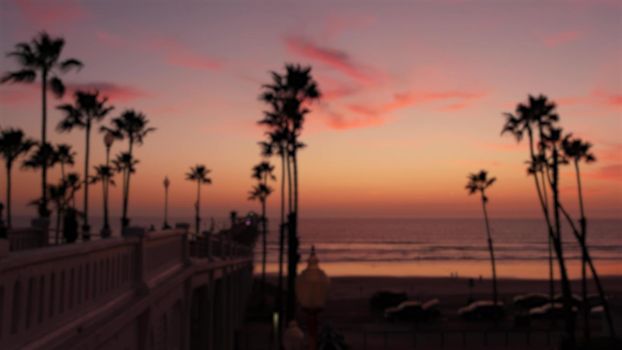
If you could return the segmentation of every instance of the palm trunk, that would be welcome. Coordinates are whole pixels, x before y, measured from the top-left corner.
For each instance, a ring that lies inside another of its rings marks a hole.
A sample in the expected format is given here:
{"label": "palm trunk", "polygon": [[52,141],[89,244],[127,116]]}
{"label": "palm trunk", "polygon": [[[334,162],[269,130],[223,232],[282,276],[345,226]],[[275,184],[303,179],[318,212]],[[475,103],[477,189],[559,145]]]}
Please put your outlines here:
{"label": "palm trunk", "polygon": [[196,209],[195,216],[195,230],[197,235],[199,234],[200,226],[200,215],[199,217],[200,209],[200,188],[201,184],[200,180],[197,180],[198,184],[197,189],[197,199],[196,206],[195,211]]}
{"label": "palm trunk", "polygon": [[122,227],[125,228],[129,226],[129,219],[127,215],[128,214],[129,196],[130,184],[131,172],[131,168],[133,159],[132,154],[133,145],[133,141],[130,137],[129,144],[129,148],[128,153],[130,156],[130,163],[125,171],[126,171],[125,190],[123,202],[123,208]]}
{"label": "palm trunk", "polygon": [[[47,135],[46,131],[47,127],[47,76],[48,73],[47,70],[43,69],[41,82],[42,86],[42,118],[41,141],[41,147],[44,147],[47,143]],[[39,208],[39,213],[40,217],[44,218],[48,217],[47,202],[47,192],[46,188],[47,180],[47,155],[44,155],[44,160],[42,166],[41,189],[42,192],[41,201]]]}
{"label": "palm trunk", "polygon": [[571,348],[573,348],[575,341],[575,318],[572,312],[572,294],[563,255],[562,236],[560,217],[559,184],[559,159],[557,146],[553,145],[553,178],[552,187],[554,206],[554,215],[556,236],[555,245],[560,271],[562,292],[564,301],[564,311],[566,319],[566,331],[568,336]]}
{"label": "palm trunk", "polygon": [[[585,253],[586,249],[582,249],[581,268],[581,280],[583,307],[583,317],[584,335],[585,339],[591,339],[589,317],[590,310],[587,301],[587,287],[586,264],[586,255]],[[578,197],[580,212],[580,241],[582,241],[581,246],[585,247],[587,242],[586,237],[586,221],[583,203],[582,190],[578,160],[575,159],[574,163],[578,192]]]}
{"label": "palm trunk", "polygon": [[83,236],[83,240],[90,240],[89,211],[89,167],[90,145],[90,129],[91,127],[90,120],[87,120],[86,128],[85,151],[84,184],[84,197],[83,201],[84,215],[84,222],[82,228]]}
{"label": "palm trunk", "polygon": [[290,161],[288,161],[288,185],[289,189],[288,193],[289,197],[288,231],[288,264],[287,287],[287,302],[286,306],[287,320],[288,322],[294,319],[296,308],[295,284],[297,272],[297,265],[298,243],[295,230],[296,222],[295,224],[296,217],[293,211],[292,172],[292,165]]}
{"label": "palm trunk", "polygon": [[11,191],[11,176],[12,164],[11,162],[7,162],[6,166],[7,174],[6,184],[7,188],[6,191],[7,213],[7,228],[10,229],[12,228],[12,212]]}
{"label": "palm trunk", "polygon": [[261,278],[262,292],[262,301],[265,294],[266,259],[267,255],[267,228],[266,207],[266,203],[264,198],[261,202],[262,208],[262,248],[262,274]]}
{"label": "palm trunk", "polygon": [[492,270],[492,279],[493,295],[493,299],[494,305],[497,305],[498,299],[497,280],[496,271],[496,267],[494,253],[493,245],[491,236],[488,218],[486,206],[486,198],[484,193],[482,190],[482,205],[483,209],[486,228],[488,245],[491,260]]}
{"label": "palm trunk", "polygon": [[281,197],[279,234],[278,269],[278,286],[277,295],[278,319],[279,341],[280,343],[280,335],[283,323],[282,320],[283,316],[283,302],[282,298],[283,290],[283,259],[284,255],[285,233],[285,173],[286,175],[285,166],[285,155],[281,153],[281,191],[280,195]]}
{"label": "palm trunk", "polygon": [[[554,298],[555,294],[554,278],[553,257],[553,252],[552,239],[549,234],[548,241],[548,251],[549,273],[549,298],[551,302]],[[544,202],[543,204],[548,212],[549,208],[548,203],[548,194],[546,190],[546,178],[548,178],[548,171],[545,175],[545,171],[539,171],[542,178],[542,185],[543,183],[542,190],[543,194]],[[537,177],[537,172],[533,175]]]}

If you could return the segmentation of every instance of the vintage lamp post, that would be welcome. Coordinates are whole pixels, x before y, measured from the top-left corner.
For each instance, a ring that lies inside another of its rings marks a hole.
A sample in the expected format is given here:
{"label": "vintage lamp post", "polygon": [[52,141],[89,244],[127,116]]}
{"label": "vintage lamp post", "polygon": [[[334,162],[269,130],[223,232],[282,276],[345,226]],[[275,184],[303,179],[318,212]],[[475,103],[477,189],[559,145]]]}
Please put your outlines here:
{"label": "vintage lamp post", "polygon": [[[101,237],[104,238],[110,237],[111,233],[109,222],[109,210],[108,212],[109,193],[110,177],[106,176],[105,181],[103,194],[104,198],[104,224],[100,234]],[[115,138],[111,132],[106,132],[104,139],[104,143],[106,150],[106,170],[108,171],[108,175],[110,174],[110,150]]]}
{"label": "vintage lamp post", "polygon": [[316,255],[314,246],[312,246],[311,253],[308,262],[307,268],[300,273],[296,281],[296,294],[299,302],[302,308],[308,315],[309,350],[317,350],[318,326],[318,314],[325,306],[328,294],[328,290],[330,282],[329,279],[323,270],[319,268],[319,261]]}
{"label": "vintage lamp post", "polygon": [[166,230],[171,229],[171,227],[168,223],[168,190],[170,185],[170,181],[168,177],[165,177],[163,183],[165,191],[164,215],[164,220],[163,229]]}

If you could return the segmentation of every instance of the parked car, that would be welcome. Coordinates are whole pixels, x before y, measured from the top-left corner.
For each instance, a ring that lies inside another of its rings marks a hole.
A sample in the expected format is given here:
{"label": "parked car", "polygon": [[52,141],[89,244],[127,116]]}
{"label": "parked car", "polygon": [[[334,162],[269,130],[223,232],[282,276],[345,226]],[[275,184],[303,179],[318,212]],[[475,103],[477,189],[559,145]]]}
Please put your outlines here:
{"label": "parked car", "polygon": [[482,300],[473,302],[466,306],[459,309],[458,311],[458,315],[463,318],[469,320],[498,320],[504,317],[505,313],[504,307],[502,302],[498,301],[496,305],[493,301],[487,300]]}
{"label": "parked car", "polygon": [[440,316],[440,312],[437,307],[440,303],[438,299],[432,299],[423,304],[418,301],[406,301],[401,303],[395,307],[386,308],[384,315],[387,320],[392,321],[405,321],[414,322],[430,320]]}
{"label": "parked car", "polygon": [[[546,320],[559,319],[564,318],[564,308],[563,303],[554,302],[556,303],[549,303],[540,307],[533,308],[529,311],[529,315],[531,319],[548,319]],[[572,310],[573,314],[577,312],[577,307],[573,307]]]}
{"label": "parked car", "polygon": [[524,309],[528,310],[533,308],[542,306],[550,302],[550,299],[548,295],[540,293],[530,293],[526,294],[518,295],[513,298],[513,304],[518,307]]}
{"label": "parked car", "polygon": [[[571,303],[573,306],[574,307],[580,307],[582,303],[582,298],[575,294],[574,293],[571,297]],[[562,303],[563,305],[563,295],[561,294],[556,294],[553,301],[555,303]]]}
{"label": "parked car", "polygon": [[376,311],[381,312],[387,309],[387,308],[396,306],[408,299],[407,293],[400,292],[386,291],[387,290],[374,293],[370,299],[369,304],[372,311]]}

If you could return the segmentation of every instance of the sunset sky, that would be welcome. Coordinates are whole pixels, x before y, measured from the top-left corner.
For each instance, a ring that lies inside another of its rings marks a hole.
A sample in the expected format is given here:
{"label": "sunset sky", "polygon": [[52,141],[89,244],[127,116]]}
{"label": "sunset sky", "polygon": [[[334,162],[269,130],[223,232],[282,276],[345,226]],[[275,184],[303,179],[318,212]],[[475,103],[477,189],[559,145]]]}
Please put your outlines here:
{"label": "sunset sky", "polygon": [[[558,103],[564,129],[593,142],[598,162],[584,168],[588,215],[595,217],[620,217],[622,206],[622,1],[111,1],[65,1],[3,0],[0,5],[0,52],[9,52],[15,43],[29,40],[42,29],[67,40],[63,56],[80,58],[86,65],[79,73],[68,73],[63,77],[69,88],[96,87],[109,97],[116,108],[112,116],[129,107],[143,111],[157,129],[135,153],[141,162],[132,185],[130,215],[161,215],[164,175],[171,177],[171,216],[192,216],[195,186],[183,178],[189,166],[204,162],[213,172],[213,185],[204,188],[203,217],[223,217],[232,209],[243,211],[258,208],[247,200],[251,167],[260,160],[257,142],[263,139],[263,130],[256,124],[265,108],[258,99],[261,84],[269,82],[269,70],[282,70],[285,61],[311,65],[324,97],[309,114],[302,140],[309,146],[300,153],[301,213],[303,217],[343,216],[406,217],[480,217],[479,202],[464,191],[467,174],[486,167],[499,180],[490,191],[490,214],[495,217],[531,217],[539,215],[532,180],[525,175],[526,146],[500,134],[506,113],[530,94],[544,93]],[[0,90],[0,127],[19,127],[35,138],[40,134],[40,93],[38,85],[1,85]],[[26,203],[39,195],[39,173],[16,169],[14,184],[14,212],[18,215],[35,214]],[[84,137],[81,131],[59,135],[54,129],[62,115],[54,108],[61,101],[49,99],[49,139],[73,144],[78,154],[75,171],[82,171]],[[562,197],[574,211],[575,180],[572,173],[563,173]],[[92,163],[104,161],[104,148],[99,135],[93,137]],[[92,215],[100,216],[101,193],[98,185],[91,193]],[[113,215],[119,215],[120,188],[112,189]],[[0,72],[18,67],[12,59],[1,57]],[[5,172],[1,172],[1,197],[5,196]],[[126,149],[125,143],[113,145],[113,153]],[[269,204],[275,210],[279,200],[276,192]]]}

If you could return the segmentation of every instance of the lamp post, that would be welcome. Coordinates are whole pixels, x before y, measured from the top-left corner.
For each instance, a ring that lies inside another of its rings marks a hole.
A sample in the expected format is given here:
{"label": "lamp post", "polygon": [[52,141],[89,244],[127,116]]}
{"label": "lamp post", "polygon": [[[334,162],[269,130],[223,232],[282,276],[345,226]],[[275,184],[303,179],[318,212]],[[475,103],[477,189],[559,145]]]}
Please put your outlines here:
{"label": "lamp post", "polygon": [[296,295],[301,306],[308,316],[309,350],[317,350],[318,326],[318,322],[317,317],[319,313],[324,307],[326,303],[330,281],[325,272],[319,268],[319,261],[316,255],[314,246],[312,246],[311,252],[306,269],[300,273],[296,281]]}
{"label": "lamp post", "polygon": [[171,227],[168,223],[168,190],[170,185],[170,181],[168,177],[165,177],[163,183],[165,191],[164,215],[164,221],[163,228],[164,230],[171,229]]}
{"label": "lamp post", "polygon": [[104,143],[106,150],[106,176],[104,180],[104,191],[103,195],[104,199],[104,224],[100,234],[101,237],[104,238],[110,237],[111,231],[109,223],[109,219],[108,204],[109,195],[110,173],[111,175],[110,166],[110,150],[115,138],[111,132],[106,132],[104,139]]}

